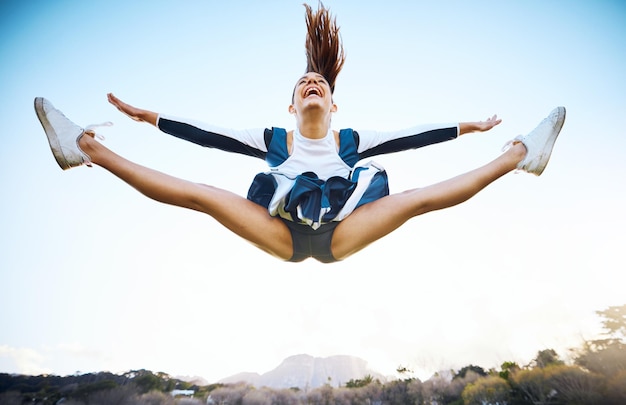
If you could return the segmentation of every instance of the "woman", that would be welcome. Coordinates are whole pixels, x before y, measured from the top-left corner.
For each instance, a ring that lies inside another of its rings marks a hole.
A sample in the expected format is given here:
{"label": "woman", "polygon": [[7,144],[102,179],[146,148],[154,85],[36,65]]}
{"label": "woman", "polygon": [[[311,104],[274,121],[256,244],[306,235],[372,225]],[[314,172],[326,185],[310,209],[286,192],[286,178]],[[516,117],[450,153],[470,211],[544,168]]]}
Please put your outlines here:
{"label": "woman", "polygon": [[312,257],[325,263],[342,260],[396,229],[412,217],[458,204],[470,198],[495,180],[516,169],[540,175],[548,162],[553,146],[565,119],[565,108],[558,107],[529,134],[511,141],[502,155],[484,166],[446,181],[423,188],[389,195],[385,171],[373,162],[357,166],[358,161],[380,154],[396,152],[454,139],[467,133],[488,131],[502,121],[495,116],[484,121],[422,126],[395,132],[354,131],[350,129],[335,131],[331,129],[331,116],[337,109],[332,98],[336,78],[345,60],[336,22],[322,5],[315,12],[305,4],[307,28],[307,70],[295,85],[289,110],[297,122],[293,132],[278,128],[238,131],[191,122],[131,106],[109,93],[108,101],[134,120],[149,123],[167,133],[198,144],[265,159],[271,171],[257,175],[246,198],[218,188],[182,180],[134,163],[116,154],[94,139],[95,134],[91,128],[84,129],[73,123],[43,98],[35,98],[35,109],[45,131],[56,160],[63,169],[93,163],[106,169],[148,197],[158,201],[206,213],[237,234],[263,250],[281,259],[296,262]]}

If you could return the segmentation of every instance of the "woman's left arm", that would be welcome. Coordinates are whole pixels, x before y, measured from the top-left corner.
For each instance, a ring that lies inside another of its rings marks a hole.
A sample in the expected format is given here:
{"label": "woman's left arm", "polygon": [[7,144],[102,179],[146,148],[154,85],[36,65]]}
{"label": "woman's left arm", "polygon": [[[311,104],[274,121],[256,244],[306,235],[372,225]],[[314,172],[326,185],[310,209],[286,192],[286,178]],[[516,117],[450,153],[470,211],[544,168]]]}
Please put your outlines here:
{"label": "woman's left arm", "polygon": [[355,132],[357,139],[357,150],[360,159],[378,155],[420,148],[426,146],[455,139],[459,136],[473,132],[482,132],[487,131],[501,123],[501,120],[495,115],[484,121],[468,122],[458,122],[446,124],[427,124],[402,130],[386,132],[370,131],[363,131]]}

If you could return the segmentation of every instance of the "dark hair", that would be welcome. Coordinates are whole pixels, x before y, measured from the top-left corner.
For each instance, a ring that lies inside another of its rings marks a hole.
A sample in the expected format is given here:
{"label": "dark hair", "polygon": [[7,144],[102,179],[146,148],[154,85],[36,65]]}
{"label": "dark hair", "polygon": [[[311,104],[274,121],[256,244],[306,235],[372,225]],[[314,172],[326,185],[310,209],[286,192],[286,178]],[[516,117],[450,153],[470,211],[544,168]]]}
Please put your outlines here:
{"label": "dark hair", "polygon": [[341,39],[339,32],[339,28],[336,24],[336,19],[331,17],[329,10],[327,10],[320,1],[317,11],[313,11],[309,5],[305,4],[307,31],[305,45],[307,61],[307,65],[305,73],[313,72],[321,74],[328,82],[331,89],[331,93],[334,92],[336,79],[343,66],[345,59],[345,55]]}

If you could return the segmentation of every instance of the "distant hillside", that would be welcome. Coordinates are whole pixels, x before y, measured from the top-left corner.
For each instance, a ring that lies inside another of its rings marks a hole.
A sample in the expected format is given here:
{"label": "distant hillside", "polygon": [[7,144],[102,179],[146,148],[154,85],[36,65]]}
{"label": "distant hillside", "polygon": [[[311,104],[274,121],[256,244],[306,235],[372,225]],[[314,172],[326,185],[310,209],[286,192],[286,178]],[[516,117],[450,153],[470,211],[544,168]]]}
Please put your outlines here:
{"label": "distant hillside", "polygon": [[245,382],[258,387],[267,387],[276,389],[297,387],[303,389],[307,388],[311,389],[319,387],[327,383],[336,387],[342,385],[351,380],[360,379],[368,375],[384,383],[385,379],[381,374],[369,369],[365,360],[355,357],[344,355],[340,355],[323,358],[303,354],[287,357],[278,367],[264,374],[252,373],[240,373],[218,381],[225,384],[230,383]]}

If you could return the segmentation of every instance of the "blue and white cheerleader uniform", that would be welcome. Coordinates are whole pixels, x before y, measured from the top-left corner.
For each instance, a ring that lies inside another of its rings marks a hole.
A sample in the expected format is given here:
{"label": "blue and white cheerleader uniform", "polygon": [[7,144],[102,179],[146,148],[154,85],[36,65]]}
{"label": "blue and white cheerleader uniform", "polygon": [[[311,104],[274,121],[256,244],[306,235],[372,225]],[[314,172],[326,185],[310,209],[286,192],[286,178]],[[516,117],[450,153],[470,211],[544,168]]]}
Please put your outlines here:
{"label": "blue and white cheerleader uniform", "polygon": [[158,128],[164,132],[199,145],[264,159],[269,167],[269,171],[256,175],[248,193],[248,199],[267,208],[270,215],[281,217],[292,233],[294,255],[289,261],[301,261],[309,257],[325,262],[335,261],[330,250],[330,244],[335,226],[359,206],[376,200],[389,194],[388,180],[385,170],[375,162],[363,160],[373,156],[413,149],[457,138],[459,133],[458,124],[423,125],[399,131],[388,132],[341,130],[336,141],[334,130],[329,130],[327,136],[321,139],[308,139],[294,129],[291,151],[287,150],[287,130],[280,128],[237,130],[223,128],[160,114],[157,123]]}

